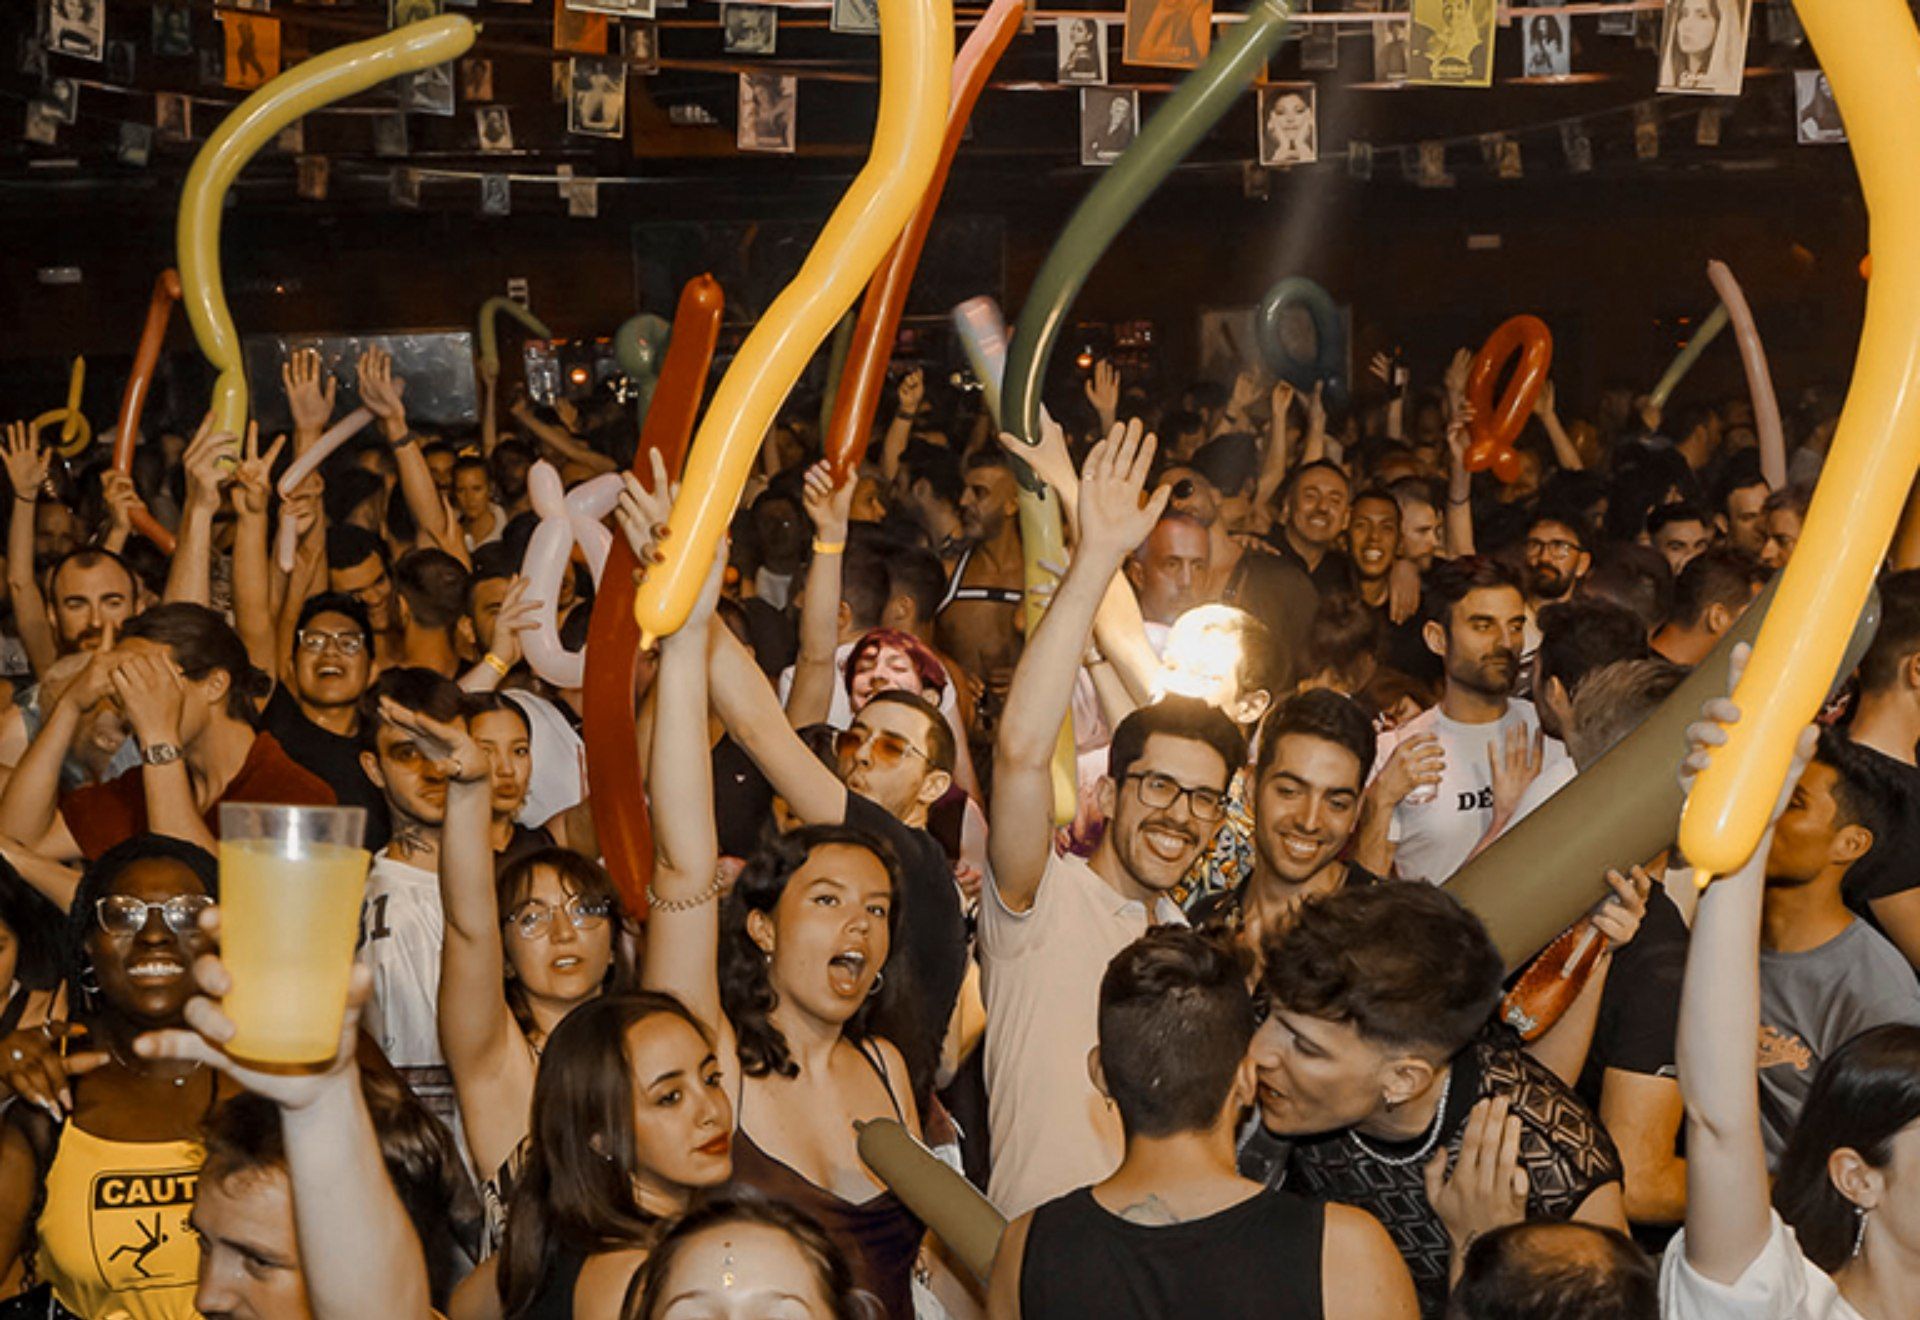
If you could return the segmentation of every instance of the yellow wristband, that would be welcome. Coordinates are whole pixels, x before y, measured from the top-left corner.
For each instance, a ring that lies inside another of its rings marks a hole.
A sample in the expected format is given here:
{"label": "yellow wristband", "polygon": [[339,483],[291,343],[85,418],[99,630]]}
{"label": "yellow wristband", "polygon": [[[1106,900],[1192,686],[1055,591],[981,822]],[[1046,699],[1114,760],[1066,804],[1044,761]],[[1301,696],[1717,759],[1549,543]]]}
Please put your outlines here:
{"label": "yellow wristband", "polygon": [[510,671],[510,667],[503,659],[491,652],[487,652],[482,659],[482,663],[493,670],[502,678],[507,677]]}
{"label": "yellow wristband", "polygon": [[833,555],[842,553],[845,549],[846,541],[828,542],[815,538],[812,542],[812,549],[815,554]]}

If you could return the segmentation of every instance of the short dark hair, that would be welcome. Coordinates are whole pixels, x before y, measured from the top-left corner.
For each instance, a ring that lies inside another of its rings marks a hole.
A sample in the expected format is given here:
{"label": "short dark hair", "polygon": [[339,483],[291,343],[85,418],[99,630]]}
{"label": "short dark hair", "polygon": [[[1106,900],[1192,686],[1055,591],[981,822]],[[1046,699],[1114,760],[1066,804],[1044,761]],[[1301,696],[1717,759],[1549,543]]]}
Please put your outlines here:
{"label": "short dark hair", "polygon": [[1501,997],[1503,961],[1480,919],[1443,890],[1427,883],[1402,881],[1342,889],[1301,906],[1293,922],[1268,941],[1263,976],[1264,988],[1278,1008],[1352,1026],[1363,1037],[1391,1048],[1428,1050],[1451,1059],[1484,1027]]}
{"label": "short dark hair", "polygon": [[888,597],[888,572],[883,557],[871,547],[849,546],[843,558],[841,577],[841,602],[848,606],[854,628],[864,630],[878,626],[883,616]]}
{"label": "short dark hair", "polygon": [[1885,575],[1878,585],[1881,612],[1879,624],[1859,666],[1859,687],[1864,692],[1879,692],[1896,685],[1902,667],[1920,648],[1920,568]]}
{"label": "short dark hair", "polygon": [[1224,946],[1188,928],[1163,926],[1152,930],[1113,957],[1102,978],[1099,992],[1098,1037],[1102,1075],[1129,1137],[1158,1138],[1210,1129],[1218,1122],[1257,1025],[1243,963]]}
{"label": "short dark hair", "polygon": [[[1448,1298],[1447,1320],[1659,1320],[1658,1272],[1646,1254],[1631,1238],[1613,1228],[1575,1222],[1535,1221],[1505,1225],[1475,1239],[1466,1254],[1461,1277]],[[1562,1245],[1541,1241],[1548,1237],[1568,1239]]]}
{"label": "short dark hair", "polygon": [[1342,675],[1351,674],[1361,657],[1379,657],[1383,647],[1385,630],[1382,614],[1351,593],[1339,591],[1321,595],[1308,632],[1305,653],[1305,673],[1311,677],[1330,670]]}
{"label": "short dark hair", "polygon": [[959,460],[951,448],[932,444],[920,439],[910,441],[902,457],[902,470],[909,487],[921,481],[926,481],[933,495],[947,504],[957,505],[964,486]]}
{"label": "short dark hair", "polygon": [[1652,538],[1669,525],[1687,522],[1697,522],[1707,529],[1714,527],[1713,517],[1708,511],[1691,501],[1682,500],[1662,504],[1648,513],[1646,520],[1647,535]]}
{"label": "short dark hair", "polygon": [[125,622],[120,633],[122,639],[144,639],[165,647],[186,677],[197,681],[216,671],[226,672],[229,680],[225,703],[227,714],[257,727],[259,721],[258,702],[271,691],[272,679],[252,664],[244,643],[222,615],[203,605],[178,602],[153,606]]}
{"label": "short dark hair", "polygon": [[1649,654],[1648,634],[1638,618],[1628,610],[1606,600],[1576,599],[1549,605],[1537,617],[1542,636],[1537,653],[1537,683],[1542,689],[1549,678],[1557,678],[1570,698],[1589,673],[1616,661],[1645,659]]}
{"label": "short dark hair", "polygon": [[1673,593],[1673,574],[1666,558],[1651,547],[1628,542],[1615,542],[1606,546],[1596,555],[1589,571],[1575,587],[1574,598],[1608,600],[1631,611],[1650,633],[1666,622],[1671,612]]}
{"label": "short dark hair", "polygon": [[1586,518],[1580,510],[1568,504],[1554,504],[1543,501],[1528,521],[1527,528],[1528,532],[1545,523],[1563,527],[1572,532],[1582,551],[1590,550],[1592,546],[1592,530]]}
{"label": "short dark hair", "polygon": [[1371,719],[1355,700],[1330,689],[1310,689],[1292,696],[1272,709],[1262,724],[1255,781],[1263,779],[1271,767],[1281,739],[1293,735],[1315,738],[1339,745],[1353,754],[1359,764],[1362,784],[1370,773],[1377,753],[1377,739]]}
{"label": "short dark hair", "polygon": [[127,575],[131,589],[129,595],[138,595],[140,580],[130,565],[118,554],[101,546],[82,546],[66,553],[54,561],[45,578],[47,598],[54,600],[57,580],[62,569],[70,564],[82,569],[91,568],[105,562],[118,565]]}
{"label": "short dark hair", "polygon": [[390,569],[391,565],[384,542],[376,534],[356,525],[335,522],[327,529],[326,550],[329,570],[345,570],[356,566],[371,558],[378,560],[383,569]]}
{"label": "short dark hair", "polygon": [[1353,490],[1354,482],[1352,476],[1338,464],[1323,458],[1302,464],[1291,471],[1287,476],[1279,495],[1282,502],[1289,499],[1303,477],[1312,471],[1326,471],[1336,474],[1343,482],[1349,491]]}
{"label": "short dark hair", "polygon": [[503,541],[495,540],[478,547],[471,554],[471,570],[468,577],[468,606],[471,607],[472,592],[483,582],[500,579],[510,579],[519,573],[520,557]]}
{"label": "short dark hair", "polygon": [[1225,767],[1227,783],[1246,762],[1246,740],[1237,726],[1222,710],[1198,698],[1182,696],[1169,696],[1131,712],[1115,730],[1109,747],[1108,774],[1117,783],[1123,781],[1144,752],[1147,742],[1155,735],[1205,743],[1221,757]]}
{"label": "short dark hair", "polygon": [[926,548],[892,543],[885,548],[884,561],[887,573],[889,598],[904,596],[912,601],[917,619],[925,625],[932,622],[945,595],[948,575],[937,553]]}
{"label": "short dark hair", "polygon": [[1891,827],[1897,807],[1905,795],[1885,759],[1853,742],[1835,729],[1822,727],[1813,762],[1833,768],[1837,776],[1832,792],[1836,804],[1835,827],[1858,826],[1870,832],[1876,844],[1891,839]]}
{"label": "short dark hair", "polygon": [[468,593],[469,571],[448,552],[434,548],[415,549],[404,555],[394,567],[394,587],[406,604],[415,623],[426,629],[450,629],[464,613]]}
{"label": "short dark hair", "polygon": [[513,715],[530,739],[532,735],[531,721],[526,709],[503,692],[497,691],[463,692],[460,715],[470,722],[479,716],[487,714],[506,713]]}
{"label": "short dark hair", "polygon": [[926,723],[927,759],[932,768],[952,774],[957,762],[957,745],[952,729],[945,716],[935,704],[922,695],[899,689],[886,689],[871,695],[866,706],[878,704],[897,705],[907,708],[922,716]]}
{"label": "short dark hair", "polygon": [[1687,563],[1675,581],[1672,621],[1684,627],[1699,626],[1711,606],[1718,605],[1736,613],[1746,607],[1767,578],[1767,570],[1746,554],[1730,547],[1715,547],[1702,552]]}
{"label": "short dark hair", "polygon": [[356,597],[348,593],[325,591],[311,596],[303,603],[297,616],[295,634],[306,629],[310,622],[321,614],[332,613],[344,616],[359,630],[364,643],[370,645],[373,639],[370,617],[364,604]]}
{"label": "short dark hair", "polygon": [[1230,497],[1242,493],[1257,481],[1261,464],[1258,441],[1250,433],[1238,432],[1218,435],[1198,448],[1189,461],[1189,466],[1208,480],[1223,496]]}
{"label": "short dark hair", "polygon": [[1485,556],[1464,556],[1459,558],[1437,562],[1426,575],[1423,583],[1422,608],[1424,621],[1436,622],[1450,632],[1452,609],[1474,590],[1498,588],[1521,590],[1520,579],[1511,569],[1493,558]]}
{"label": "short dark hair", "polygon": [[380,702],[385,698],[408,710],[424,714],[435,720],[447,722],[461,718],[465,695],[455,682],[431,670],[415,666],[396,666],[383,671],[360,697],[358,738],[361,749],[377,754],[377,731],[385,723]]}
{"label": "short dark hair", "polygon": [[61,954],[65,913],[26,882],[10,862],[0,856],[0,926],[11,935],[16,954],[14,977],[24,989],[37,991],[53,989],[60,983],[62,969]]}
{"label": "short dark hair", "polygon": [[826,1320],[850,1320],[867,1313],[865,1303],[871,1296],[857,1291],[852,1271],[838,1243],[805,1214],[783,1202],[766,1199],[750,1191],[733,1191],[705,1197],[687,1214],[677,1220],[648,1254],[644,1265],[633,1275],[621,1313],[622,1320],[655,1320],[664,1315],[669,1301],[664,1290],[672,1269],[688,1242],[703,1232],[738,1224],[765,1227],[784,1236],[801,1256],[818,1291],[827,1304]]}
{"label": "short dark hair", "polygon": [[475,453],[468,452],[457,455],[452,470],[455,475],[464,470],[478,470],[487,476],[491,485],[491,470],[487,459]]}
{"label": "short dark hair", "polygon": [[1728,458],[1717,480],[1713,484],[1713,503],[1720,512],[1726,512],[1730,498],[1737,491],[1759,485],[1770,485],[1762,469],[1757,448],[1738,451]]}
{"label": "short dark hair", "polygon": [[1394,509],[1397,518],[1399,511],[1399,501],[1391,489],[1383,485],[1373,484],[1361,488],[1352,495],[1349,505],[1356,506],[1363,500],[1381,502],[1391,505]]}
{"label": "short dark hair", "polygon": [[995,468],[1013,473],[1015,469],[1012,457],[996,443],[989,441],[976,445],[965,454],[961,464],[962,473],[988,468]]}

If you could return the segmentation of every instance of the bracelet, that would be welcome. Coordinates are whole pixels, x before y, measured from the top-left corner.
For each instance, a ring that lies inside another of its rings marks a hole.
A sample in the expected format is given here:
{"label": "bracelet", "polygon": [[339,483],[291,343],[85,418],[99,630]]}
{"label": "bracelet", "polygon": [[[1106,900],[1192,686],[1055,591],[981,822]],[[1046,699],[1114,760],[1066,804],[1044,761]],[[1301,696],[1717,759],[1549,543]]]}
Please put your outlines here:
{"label": "bracelet", "polygon": [[840,554],[845,550],[847,542],[843,540],[835,542],[824,541],[816,537],[812,542],[812,549],[815,554],[832,555]]}
{"label": "bracelet", "polygon": [[674,913],[695,910],[716,898],[724,891],[724,872],[717,867],[709,885],[698,894],[689,898],[677,900],[663,900],[656,897],[652,883],[647,886],[646,895],[650,910]]}
{"label": "bracelet", "polygon": [[511,667],[503,659],[489,650],[482,658],[482,663],[504,679],[510,672]]}

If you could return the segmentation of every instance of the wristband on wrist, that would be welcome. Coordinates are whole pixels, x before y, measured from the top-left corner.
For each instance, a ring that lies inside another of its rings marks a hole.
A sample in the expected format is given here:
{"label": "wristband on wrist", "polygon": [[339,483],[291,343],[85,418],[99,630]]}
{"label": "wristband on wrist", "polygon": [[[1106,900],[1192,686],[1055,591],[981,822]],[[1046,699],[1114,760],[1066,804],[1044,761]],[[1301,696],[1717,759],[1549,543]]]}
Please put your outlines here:
{"label": "wristband on wrist", "polygon": [[846,549],[846,540],[828,542],[817,537],[812,540],[812,549],[815,554],[834,555],[841,553]]}
{"label": "wristband on wrist", "polygon": [[508,676],[511,667],[496,653],[489,651],[482,658],[482,663],[496,673],[499,677],[504,678]]}

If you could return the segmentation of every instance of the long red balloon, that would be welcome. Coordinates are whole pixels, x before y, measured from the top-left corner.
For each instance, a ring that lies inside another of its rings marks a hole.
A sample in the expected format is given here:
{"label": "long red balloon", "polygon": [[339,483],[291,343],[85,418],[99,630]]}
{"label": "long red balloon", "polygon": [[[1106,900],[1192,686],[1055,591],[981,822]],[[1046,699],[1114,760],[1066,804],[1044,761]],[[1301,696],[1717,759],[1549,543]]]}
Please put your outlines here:
{"label": "long red balloon", "polygon": [[[644,783],[640,773],[635,734],[637,707],[635,668],[641,636],[633,608],[635,559],[623,536],[615,537],[592,608],[586,649],[583,726],[591,806],[601,853],[626,909],[637,920],[645,917],[654,850]],[[684,287],[632,469],[645,482],[651,475],[650,453],[659,452],[670,479],[679,478],[717,342],[724,300],[718,281],[703,273]]]}
{"label": "long red balloon", "polygon": [[908,292],[967,123],[991,73],[1021,25],[1026,0],[994,0],[954,58],[953,85],[942,148],[931,181],[916,211],[874,276],[864,297],[839,385],[824,447],[837,486],[864,457]]}
{"label": "long red balloon", "polygon": [[[111,466],[130,475],[134,449],[139,437],[139,425],[173,309],[183,294],[177,271],[171,268],[162,271],[155,285],[118,418]],[[133,528],[153,542],[165,556],[175,553],[175,537],[142,506],[135,509],[131,519]]]}

